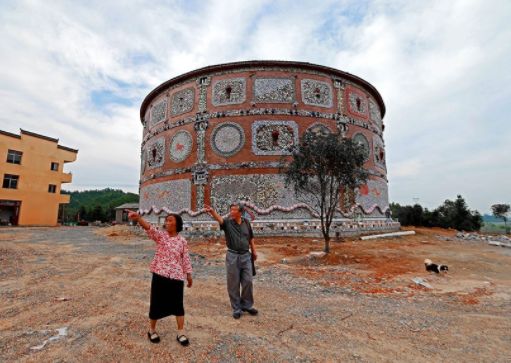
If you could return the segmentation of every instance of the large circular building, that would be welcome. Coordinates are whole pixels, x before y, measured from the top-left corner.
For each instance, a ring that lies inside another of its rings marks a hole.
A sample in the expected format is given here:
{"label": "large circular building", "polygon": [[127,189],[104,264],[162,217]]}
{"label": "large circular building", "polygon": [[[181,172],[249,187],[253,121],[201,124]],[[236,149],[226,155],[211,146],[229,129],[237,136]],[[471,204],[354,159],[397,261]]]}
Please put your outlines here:
{"label": "large circular building", "polygon": [[319,132],[335,132],[339,130],[366,147],[368,157],[365,166],[370,174],[368,182],[357,191],[355,208],[348,211],[339,210],[334,230],[347,235],[355,229],[391,230],[398,227],[384,216],[389,207],[382,120],[385,113],[385,106],[380,94],[371,84],[356,76],[336,69],[308,63],[281,61],[246,61],[210,66],[189,72],[166,81],[151,92],[143,101],[140,114],[144,129],[141,153],[140,210],[152,222],[159,222],[167,213],[176,212],[189,222],[188,230],[209,228],[210,216],[202,212],[203,204],[210,204],[222,214],[227,213],[230,201],[244,200],[254,220],[254,228],[261,233],[290,233],[296,231],[312,231],[316,228],[318,215],[307,205],[296,200],[292,188],[286,188],[279,166],[283,156],[288,155],[290,146],[297,144],[301,135],[307,130]]}

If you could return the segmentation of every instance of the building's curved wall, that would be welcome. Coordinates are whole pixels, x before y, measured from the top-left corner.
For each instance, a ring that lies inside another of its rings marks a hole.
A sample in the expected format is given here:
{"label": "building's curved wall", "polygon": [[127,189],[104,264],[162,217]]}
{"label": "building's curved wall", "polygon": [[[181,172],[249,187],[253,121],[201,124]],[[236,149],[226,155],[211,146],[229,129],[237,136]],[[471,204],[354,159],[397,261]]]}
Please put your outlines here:
{"label": "building's curved wall", "polygon": [[141,163],[140,208],[143,213],[156,214],[163,210],[183,213],[186,218],[207,219],[200,211],[205,204],[210,204],[222,213],[226,213],[229,203],[234,200],[247,200],[252,213],[259,219],[310,218],[315,216],[307,206],[296,201],[292,191],[285,188],[283,176],[279,174],[279,162],[289,146],[298,143],[299,137],[309,128],[334,132],[339,129],[367,147],[368,157],[365,166],[370,174],[370,180],[357,193],[355,211],[371,217],[382,218],[388,207],[388,197],[382,120],[385,106],[378,92],[368,83],[352,75],[333,69],[306,63],[288,62],[254,61],[208,67],[180,76],[161,85],[147,96],[141,108],[141,116],[144,127]]}

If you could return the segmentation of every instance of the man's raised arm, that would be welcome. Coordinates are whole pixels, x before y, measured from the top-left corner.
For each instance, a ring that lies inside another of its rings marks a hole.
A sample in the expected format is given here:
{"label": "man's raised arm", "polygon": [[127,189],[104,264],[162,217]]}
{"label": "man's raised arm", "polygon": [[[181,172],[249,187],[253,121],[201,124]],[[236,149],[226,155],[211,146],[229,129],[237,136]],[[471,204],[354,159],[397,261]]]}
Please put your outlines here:
{"label": "man's raised arm", "polygon": [[204,208],[205,211],[209,214],[221,225],[224,223],[222,216],[219,215],[211,206],[207,205],[205,205]]}

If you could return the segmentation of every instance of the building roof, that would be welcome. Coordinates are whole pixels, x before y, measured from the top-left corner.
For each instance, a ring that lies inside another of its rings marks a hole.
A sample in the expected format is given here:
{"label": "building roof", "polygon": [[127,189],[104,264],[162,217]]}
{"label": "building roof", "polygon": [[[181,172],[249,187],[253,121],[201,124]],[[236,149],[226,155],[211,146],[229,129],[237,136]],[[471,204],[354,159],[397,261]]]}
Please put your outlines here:
{"label": "building roof", "polygon": [[114,208],[117,209],[137,209],[139,208],[139,204],[137,203],[126,203]]}
{"label": "building roof", "polygon": [[0,134],[11,137],[21,139],[21,136],[16,134],[11,133],[6,131],[0,130]]}
{"label": "building roof", "polygon": [[[54,138],[39,134],[32,132],[26,130],[20,129],[20,135],[14,134],[6,131],[0,130],[0,134],[11,137],[21,139],[22,134],[52,142],[54,142],[58,144],[59,139]],[[57,148],[76,153],[78,153],[78,149],[74,149],[61,145],[57,145]]]}
{"label": "building roof", "polygon": [[76,153],[78,153],[78,149],[74,149],[61,145],[57,145],[57,148],[68,151]]}
{"label": "building roof", "polygon": [[352,74],[333,68],[306,62],[270,60],[254,60],[250,61],[246,61],[227,63],[208,66],[185,73],[171,79],[161,84],[148,94],[143,101],[140,110],[140,119],[143,123],[145,112],[151,101],[165,89],[172,85],[186,80],[191,78],[195,78],[203,74],[234,69],[243,68],[274,67],[292,67],[328,73],[336,75],[362,85],[368,89],[368,90],[378,103],[383,117],[386,111],[384,102],[380,94],[373,85],[361,78]]}
{"label": "building roof", "polygon": [[20,134],[25,134],[34,137],[57,143],[58,143],[59,139],[54,138],[46,136],[32,132],[26,130],[20,129]]}

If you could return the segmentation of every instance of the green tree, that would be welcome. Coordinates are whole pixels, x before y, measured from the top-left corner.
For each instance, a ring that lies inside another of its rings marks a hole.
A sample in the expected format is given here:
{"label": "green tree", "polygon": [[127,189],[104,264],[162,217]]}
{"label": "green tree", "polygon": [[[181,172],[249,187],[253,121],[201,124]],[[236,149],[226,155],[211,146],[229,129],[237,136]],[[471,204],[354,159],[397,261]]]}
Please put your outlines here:
{"label": "green tree", "polygon": [[88,220],[88,214],[86,209],[83,205],[79,207],[79,210],[76,216],[77,220],[77,221]]}
{"label": "green tree", "polygon": [[482,218],[478,211],[472,212],[468,209],[465,201],[460,194],[455,201],[446,200],[442,206],[438,207],[435,211],[438,213],[440,226],[444,228],[454,228],[458,230],[470,231],[479,230],[482,224]]}
{"label": "green tree", "polygon": [[115,219],[115,208],[126,203],[138,203],[139,199],[139,195],[132,193],[128,193],[118,190],[108,188],[99,190],[73,191],[62,191],[63,194],[70,194],[70,203],[66,207],[66,214],[75,218],[76,218],[79,212],[81,220],[92,221],[97,220],[91,215],[96,205],[101,205],[103,212],[103,218],[105,221]]}
{"label": "green tree", "polygon": [[478,211],[473,211],[471,216],[472,226],[473,230],[479,231],[483,225],[483,219],[481,215]]}
{"label": "green tree", "polygon": [[403,207],[398,203],[391,202],[389,206],[390,207],[393,218],[395,218],[399,219],[399,216]]}
{"label": "green tree", "polygon": [[428,227],[435,227],[440,225],[439,214],[437,210],[431,211],[430,211],[426,208],[424,212],[423,218],[422,220],[423,226]]}
{"label": "green tree", "polygon": [[411,224],[417,226],[422,226],[423,224],[423,218],[424,210],[421,205],[417,204],[416,204],[412,206],[411,211],[410,217],[411,219]]}
{"label": "green tree", "polygon": [[492,211],[494,216],[497,218],[503,219],[503,220],[505,224],[506,233],[510,233],[509,232],[507,225],[507,214],[509,213],[510,209],[510,205],[508,204],[495,204],[491,206]]}
{"label": "green tree", "polygon": [[102,207],[100,206],[102,205],[96,205],[90,213],[92,221],[99,221],[104,222],[105,220],[105,215]]}
{"label": "green tree", "polygon": [[416,204],[412,206],[400,206],[398,207],[394,206],[393,215],[398,219],[401,224],[405,226],[409,225],[416,226],[423,226],[423,216],[424,212],[423,208],[418,204]]}
{"label": "green tree", "polygon": [[341,193],[353,195],[353,191],[367,180],[368,175],[363,166],[366,156],[363,146],[356,144],[352,140],[344,138],[338,133],[319,134],[310,132],[306,132],[302,137],[297,149],[293,150],[291,162],[285,167],[286,185],[293,185],[297,199],[308,203],[320,217],[321,229],[325,241],[324,252],[329,253],[330,228],[336,209],[339,205]]}
{"label": "green tree", "polygon": [[417,204],[413,206],[402,206],[396,203],[391,203],[390,206],[393,214],[403,226],[411,225],[416,226],[434,227],[451,228],[455,228],[459,230],[472,231],[481,229],[482,223],[482,218],[479,212],[469,210],[464,199],[458,194],[456,201],[447,200],[440,206],[434,210],[430,211]]}

